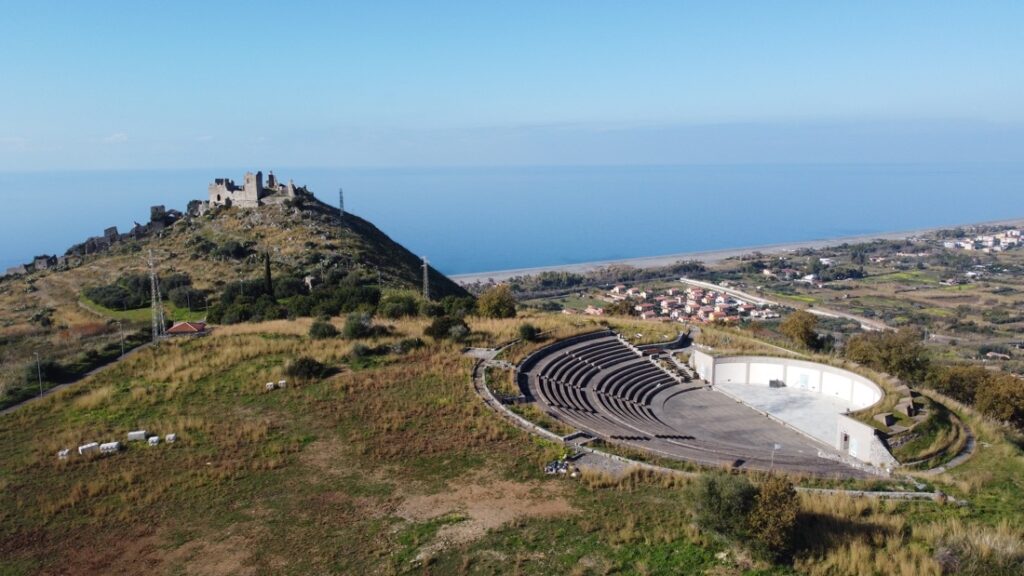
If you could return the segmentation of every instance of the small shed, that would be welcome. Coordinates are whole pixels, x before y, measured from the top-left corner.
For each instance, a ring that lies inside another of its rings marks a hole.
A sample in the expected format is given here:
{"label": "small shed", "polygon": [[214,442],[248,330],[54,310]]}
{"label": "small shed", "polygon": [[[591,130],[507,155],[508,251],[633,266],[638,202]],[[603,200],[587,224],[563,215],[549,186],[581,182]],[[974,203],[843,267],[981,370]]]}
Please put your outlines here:
{"label": "small shed", "polygon": [[198,336],[205,335],[207,330],[205,322],[178,322],[166,331],[166,334],[170,336]]}

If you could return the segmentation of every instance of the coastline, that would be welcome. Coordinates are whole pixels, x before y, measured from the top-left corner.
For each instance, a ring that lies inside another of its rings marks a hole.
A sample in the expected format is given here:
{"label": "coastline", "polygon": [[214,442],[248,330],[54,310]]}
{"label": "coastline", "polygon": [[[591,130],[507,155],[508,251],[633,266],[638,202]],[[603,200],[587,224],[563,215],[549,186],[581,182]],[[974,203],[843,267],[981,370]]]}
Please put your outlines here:
{"label": "coastline", "polygon": [[638,268],[653,268],[667,266],[683,260],[694,260],[706,263],[713,263],[757,252],[767,255],[778,255],[802,249],[818,249],[845,244],[869,242],[876,240],[902,240],[939,231],[964,227],[985,226],[1024,226],[1024,217],[999,220],[933,227],[907,231],[898,231],[762,245],[720,249],[621,259],[492,271],[461,274],[448,276],[455,282],[464,285],[480,282],[503,282],[515,277],[533,275],[545,272],[569,272],[583,274],[611,266],[628,266]]}

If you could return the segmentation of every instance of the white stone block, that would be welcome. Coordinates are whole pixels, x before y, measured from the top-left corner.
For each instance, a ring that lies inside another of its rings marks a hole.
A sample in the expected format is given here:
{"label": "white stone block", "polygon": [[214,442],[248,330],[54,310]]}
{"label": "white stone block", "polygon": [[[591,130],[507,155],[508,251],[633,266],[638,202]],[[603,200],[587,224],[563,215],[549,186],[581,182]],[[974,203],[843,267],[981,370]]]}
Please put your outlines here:
{"label": "white stone block", "polygon": [[95,442],[91,442],[86,444],[85,444],[78,447],[78,452],[81,456],[89,453],[99,451],[99,443]]}

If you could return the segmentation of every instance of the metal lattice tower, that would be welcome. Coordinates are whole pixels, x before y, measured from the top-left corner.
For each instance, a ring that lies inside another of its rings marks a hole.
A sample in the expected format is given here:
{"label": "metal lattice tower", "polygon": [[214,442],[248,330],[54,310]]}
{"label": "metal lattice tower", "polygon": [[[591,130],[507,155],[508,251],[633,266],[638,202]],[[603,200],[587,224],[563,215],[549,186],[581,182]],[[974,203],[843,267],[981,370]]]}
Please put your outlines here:
{"label": "metal lattice tower", "polygon": [[423,296],[426,301],[430,301],[429,273],[429,262],[427,258],[423,256]]}
{"label": "metal lattice tower", "polygon": [[157,342],[164,332],[165,321],[162,303],[162,298],[152,250],[149,253],[148,262],[151,286],[152,329],[153,342]]}
{"label": "metal lattice tower", "polygon": [[341,216],[345,215],[344,201],[343,188],[339,188],[339,212]]}

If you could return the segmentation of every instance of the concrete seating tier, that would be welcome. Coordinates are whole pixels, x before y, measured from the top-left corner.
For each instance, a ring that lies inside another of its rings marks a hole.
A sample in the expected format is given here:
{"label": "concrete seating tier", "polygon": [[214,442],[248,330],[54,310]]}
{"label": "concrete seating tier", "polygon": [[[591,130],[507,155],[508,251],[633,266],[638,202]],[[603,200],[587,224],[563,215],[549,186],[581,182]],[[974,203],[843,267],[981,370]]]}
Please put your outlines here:
{"label": "concrete seating tier", "polygon": [[615,431],[622,437],[633,437],[639,428],[655,433],[668,432],[650,409],[651,398],[674,382],[664,371],[636,354],[634,350],[616,338],[609,337],[589,340],[568,346],[538,361],[534,372],[537,392],[545,403],[560,410],[568,419],[596,430]]}

